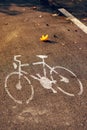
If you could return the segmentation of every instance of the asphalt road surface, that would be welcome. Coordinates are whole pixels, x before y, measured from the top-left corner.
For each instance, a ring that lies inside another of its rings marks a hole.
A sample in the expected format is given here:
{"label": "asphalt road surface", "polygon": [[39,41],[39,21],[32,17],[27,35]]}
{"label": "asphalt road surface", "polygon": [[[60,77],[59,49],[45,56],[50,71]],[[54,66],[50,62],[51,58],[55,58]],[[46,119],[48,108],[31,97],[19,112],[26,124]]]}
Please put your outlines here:
{"label": "asphalt road surface", "polygon": [[[87,35],[75,25],[65,17],[61,15],[54,15],[60,13],[53,10],[38,6],[29,6],[17,5],[13,4],[11,5],[1,6],[0,9],[0,130],[87,130]],[[49,38],[46,42],[40,41],[40,36],[48,34]],[[85,17],[80,20],[86,25],[87,23],[87,18]],[[27,66],[21,66],[21,64],[27,64]],[[20,57],[14,57],[18,55]],[[44,59],[43,63],[41,61]]]}

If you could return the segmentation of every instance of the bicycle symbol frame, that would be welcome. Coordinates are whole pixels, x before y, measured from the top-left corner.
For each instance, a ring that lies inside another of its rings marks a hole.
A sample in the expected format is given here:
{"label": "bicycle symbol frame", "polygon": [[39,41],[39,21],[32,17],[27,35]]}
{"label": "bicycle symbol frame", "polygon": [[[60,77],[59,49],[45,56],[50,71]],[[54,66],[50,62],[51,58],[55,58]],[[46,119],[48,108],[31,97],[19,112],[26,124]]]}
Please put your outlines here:
{"label": "bicycle symbol frame", "polygon": [[[83,86],[81,81],[77,78],[76,74],[75,74],[70,70],[64,67],[60,66],[52,67],[48,65],[45,61],[46,57],[47,58],[49,57],[46,55],[36,55],[37,57],[41,59],[41,61],[40,62],[36,62],[32,63],[33,66],[42,65],[43,69],[43,76],[42,76],[38,73],[35,75],[28,75],[32,78],[38,81],[39,81],[39,82],[43,88],[48,89],[50,89],[53,93],[57,93],[57,89],[56,91],[53,87],[54,84],[57,85],[57,81],[55,78],[54,80],[53,73],[59,76],[60,78],[60,82],[63,82],[67,84],[70,82],[68,78],[60,74],[56,71],[56,69],[60,69],[65,71],[69,73],[75,78],[78,83],[79,87],[79,92],[76,94],[81,95],[83,92]],[[26,75],[28,74],[27,72],[22,70],[22,66],[23,67],[29,66],[29,64],[23,64],[22,65],[21,60],[17,59],[21,57],[21,55],[16,55],[14,56],[14,60],[13,65],[15,70],[16,69],[18,68],[18,71],[15,71],[11,73],[8,75],[7,76],[5,80],[5,89],[10,98],[15,102],[19,104],[22,104],[22,101],[18,99],[15,99],[13,95],[10,92],[8,88],[9,87],[7,83],[8,83],[8,80],[12,77],[10,76],[17,75],[18,75],[18,82],[15,87],[16,87],[17,90],[21,91],[23,86],[21,84],[21,77],[22,77],[26,80],[29,85],[29,89],[31,90],[31,94],[30,94],[28,99],[25,101],[27,105],[33,98],[34,96],[34,89],[33,85],[32,85],[30,80],[28,79]],[[57,88],[58,89],[63,93],[69,96],[75,96],[75,94],[67,92],[60,87],[58,85]],[[49,69],[50,75],[50,80],[47,76],[47,69]],[[16,64],[17,62],[18,64],[18,65]]]}

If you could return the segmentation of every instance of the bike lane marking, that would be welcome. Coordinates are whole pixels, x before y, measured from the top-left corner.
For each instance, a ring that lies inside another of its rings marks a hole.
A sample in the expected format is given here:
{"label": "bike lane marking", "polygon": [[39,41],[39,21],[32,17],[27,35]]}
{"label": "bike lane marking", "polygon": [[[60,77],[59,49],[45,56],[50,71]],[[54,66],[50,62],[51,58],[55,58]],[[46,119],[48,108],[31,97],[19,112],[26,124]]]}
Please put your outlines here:
{"label": "bike lane marking", "polygon": [[[47,89],[51,89],[53,93],[57,93],[57,92],[54,88],[53,90],[52,86],[54,83],[55,85],[57,80],[54,79],[52,75],[53,72],[58,75],[59,75],[60,79],[61,77],[60,82],[62,82],[69,83],[69,79],[66,78],[68,77],[65,77],[59,74],[55,69],[59,68],[60,69],[64,70],[68,72],[74,76],[78,82],[80,87],[80,91],[79,91],[78,95],[81,95],[83,92],[83,86],[81,82],[75,74],[70,70],[66,68],[61,66],[51,67],[45,62],[43,57],[37,56],[42,59],[42,62],[36,62],[32,64],[34,65],[38,65],[42,64],[43,70],[44,70],[43,73],[46,72],[45,66],[49,68],[50,70],[50,79],[48,78],[47,77],[44,73],[42,77],[39,73],[37,74],[35,75],[37,76],[31,75],[30,75],[32,78],[38,80],[43,88]],[[18,99],[15,99],[11,93],[9,92],[8,85],[7,83],[9,78],[13,75],[16,75],[23,76],[23,78],[27,81],[31,88],[31,93],[30,97],[26,100],[26,104],[27,104],[33,99],[34,95],[34,90],[32,85],[29,79],[24,75],[22,75],[27,73],[22,73],[26,71],[22,71],[19,67],[18,71],[15,71],[7,75],[6,79],[5,80],[5,89],[7,93],[12,100],[15,100],[13,101],[19,104],[22,104],[22,101]],[[75,96],[74,94],[70,93],[67,92],[62,89],[58,86],[57,87],[58,89],[65,94],[69,96]],[[19,76],[18,82],[15,87],[16,87],[17,90],[21,90],[22,88],[21,84],[20,83],[20,78]],[[20,55],[17,56],[16,54],[16,58],[14,58],[14,61],[19,62],[19,60],[17,60],[17,57],[19,57]],[[19,66],[25,66],[28,64],[19,64]]]}

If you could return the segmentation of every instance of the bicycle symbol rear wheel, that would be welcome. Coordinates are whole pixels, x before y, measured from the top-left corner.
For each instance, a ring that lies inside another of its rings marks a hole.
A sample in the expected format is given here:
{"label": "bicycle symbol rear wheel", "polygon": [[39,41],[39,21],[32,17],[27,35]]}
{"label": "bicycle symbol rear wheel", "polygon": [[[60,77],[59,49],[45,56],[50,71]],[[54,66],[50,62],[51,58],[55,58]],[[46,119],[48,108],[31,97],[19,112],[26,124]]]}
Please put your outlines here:
{"label": "bicycle symbol rear wheel", "polygon": [[20,81],[21,85],[22,86],[18,88],[17,86],[19,83],[19,78],[18,80],[19,72],[13,72],[11,73],[6,77],[5,82],[5,89],[10,98],[15,102],[19,104],[26,103],[27,104],[32,100],[34,95],[34,91],[33,86],[32,86],[30,81],[27,77],[22,74],[21,75]]}
{"label": "bicycle symbol rear wheel", "polygon": [[83,93],[83,86],[81,82],[76,75],[77,74],[75,74],[70,70],[64,67],[60,66],[58,66],[54,67],[50,72],[52,81],[53,80],[56,80],[56,84],[55,84],[57,88],[58,89],[63,93],[69,96],[73,96],[80,95]]}

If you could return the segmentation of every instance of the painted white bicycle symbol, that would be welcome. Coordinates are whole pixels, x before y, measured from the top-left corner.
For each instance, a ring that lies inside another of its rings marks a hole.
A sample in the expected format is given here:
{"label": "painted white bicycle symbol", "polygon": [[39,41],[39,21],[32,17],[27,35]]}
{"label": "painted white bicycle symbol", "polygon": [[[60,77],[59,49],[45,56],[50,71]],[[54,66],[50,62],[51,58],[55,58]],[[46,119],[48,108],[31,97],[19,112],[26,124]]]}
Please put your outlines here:
{"label": "painted white bicycle symbol", "polygon": [[[37,55],[37,57],[38,57],[43,61],[39,62],[32,63],[33,66],[42,65],[43,69],[43,76],[42,76],[38,73],[35,75],[31,75],[29,76],[38,81],[39,81],[39,82],[43,88],[48,89],[50,89],[53,93],[57,93],[57,90],[53,88],[53,85],[57,87],[57,89],[58,89],[63,93],[69,96],[74,96],[76,95],[73,93],[67,92],[69,91],[64,89],[66,88],[61,88],[61,85],[66,84],[66,87],[69,83],[69,88],[73,85],[71,85],[72,83],[76,84],[74,86],[78,87],[79,90],[78,91],[76,94],[79,95],[81,95],[83,92],[83,86],[81,82],[77,77],[72,71],[67,69],[67,68],[61,66],[51,67],[45,62],[45,59],[49,56],[45,55]],[[15,88],[18,92],[17,94],[19,94],[19,91],[21,91],[25,85],[23,85],[22,82],[25,84],[25,80],[28,87],[26,88],[29,89],[29,93],[27,98],[25,102],[26,102],[27,105],[33,98],[34,96],[34,88],[32,84],[31,83],[31,82],[27,76],[24,76],[28,74],[27,72],[22,70],[22,67],[29,66],[29,64],[22,64],[20,60],[18,58],[22,56],[20,55],[16,55],[14,56],[14,60],[13,65],[15,70],[16,69],[18,68],[18,71],[15,71],[11,73],[8,75],[7,76],[5,80],[5,89],[7,93],[14,102],[21,104],[23,103],[22,99],[16,99],[20,97],[15,97],[13,96],[14,92],[11,85],[9,84],[12,83],[13,83]],[[50,78],[47,77],[47,69],[49,70]],[[14,82],[15,80],[15,76],[16,78],[16,80],[15,85]],[[10,82],[10,81],[12,78],[13,76],[13,80]],[[16,61],[18,63],[18,67],[16,63]],[[60,73],[64,72],[64,74],[62,74]],[[67,74],[68,76],[66,77],[65,75]],[[13,92],[11,92],[9,91],[13,91]],[[54,76],[55,75],[57,76]],[[71,84],[70,83],[71,81]]]}

